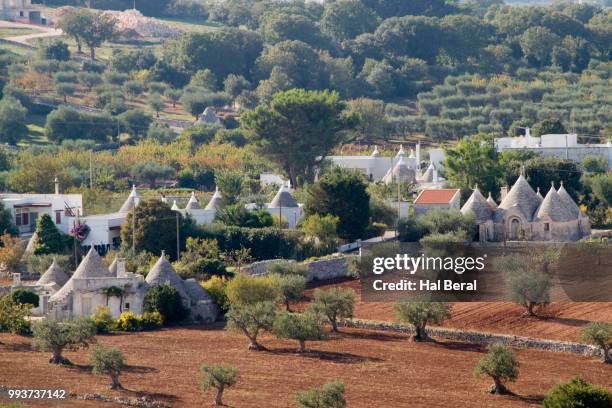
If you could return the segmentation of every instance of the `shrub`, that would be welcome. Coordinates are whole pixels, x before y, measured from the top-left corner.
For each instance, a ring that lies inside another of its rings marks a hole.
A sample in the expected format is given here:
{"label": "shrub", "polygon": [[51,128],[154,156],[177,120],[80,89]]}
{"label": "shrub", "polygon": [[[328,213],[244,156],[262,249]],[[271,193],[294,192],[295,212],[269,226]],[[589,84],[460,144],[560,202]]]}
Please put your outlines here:
{"label": "shrub", "polygon": [[14,301],[11,296],[7,295],[0,297],[0,332],[8,332],[16,334],[26,334],[30,332],[30,323],[26,318],[30,315],[31,307],[26,304],[21,304]]}
{"label": "shrub", "polygon": [[344,398],[345,387],[343,383],[339,381],[335,381],[324,384],[322,387],[316,388],[312,388],[306,391],[296,393],[295,398],[296,402],[300,408],[342,408],[346,407],[346,402]]}
{"label": "shrub", "polygon": [[162,314],[156,311],[152,312],[145,312],[140,316],[142,329],[147,330],[153,330],[163,326],[164,322],[164,318]]}
{"label": "shrub", "polygon": [[403,218],[399,220],[398,229],[398,233],[400,242],[418,242],[424,236],[426,232],[419,223],[418,224],[414,218]]}
{"label": "shrub", "polygon": [[207,292],[212,298],[215,303],[220,309],[225,314],[229,308],[229,300],[227,297],[226,291],[228,282],[226,278],[218,276],[212,276],[211,278],[201,283],[201,285]]}
{"label": "shrub", "polygon": [[491,393],[501,394],[506,393],[507,389],[503,382],[514,381],[518,378],[519,372],[519,364],[512,350],[504,345],[498,344],[490,345],[487,355],[479,360],[475,370],[476,375],[480,375],[484,374],[489,376],[493,379],[494,383],[491,389]]}
{"label": "shrub", "polygon": [[91,356],[91,362],[94,374],[102,374],[110,376],[112,382],[110,388],[114,390],[123,388],[119,380],[119,377],[125,365],[124,357],[120,350],[113,348],[106,349],[101,346],[97,346],[94,350]]}
{"label": "shrub", "polygon": [[149,289],[145,296],[144,305],[144,312],[159,312],[163,317],[165,322],[171,323],[175,322],[179,322],[187,318],[189,314],[189,310],[184,305],[181,297],[177,290],[170,285],[164,284]]}
{"label": "shrub", "polygon": [[612,406],[612,393],[604,388],[591,385],[581,378],[573,378],[570,382],[555,385],[551,390],[549,394],[544,400],[542,404],[542,408],[608,408]]}
{"label": "shrub", "polygon": [[420,301],[422,302],[397,302],[394,307],[397,320],[401,322],[407,322],[413,325],[415,330],[414,341],[421,341],[426,340],[428,336],[425,330],[428,323],[440,324],[446,319],[450,318],[452,314],[451,305],[439,302]]}
{"label": "shrub", "polygon": [[600,347],[602,351],[602,361],[605,363],[612,363],[612,357],[610,354],[610,350],[612,347],[612,323],[592,322],[581,329],[581,340],[593,345]]}
{"label": "shrub", "polygon": [[51,217],[47,214],[44,214],[39,217],[36,223],[36,231],[37,239],[34,248],[34,254],[39,255],[62,253],[65,246],[65,241],[62,236],[62,234],[57,228]]}
{"label": "shrub", "polygon": [[261,302],[276,302],[280,294],[280,286],[277,278],[272,276],[249,276],[241,274],[232,279],[227,285],[226,292],[228,299],[231,305],[237,305],[241,306]]}
{"label": "shrub", "polygon": [[56,254],[50,254],[46,255],[31,255],[27,257],[27,271],[31,274],[35,274],[41,276],[52,264],[54,259],[65,271],[69,271],[73,266],[71,263],[70,256],[68,255]]}
{"label": "shrub", "polygon": [[367,239],[375,237],[379,237],[383,235],[387,229],[387,225],[380,223],[372,223],[367,226],[365,231],[364,234],[364,238]]}
{"label": "shrub", "polygon": [[238,371],[236,367],[229,365],[203,365],[201,369],[203,374],[202,385],[203,390],[207,391],[212,388],[216,388],[215,405],[223,405],[222,398],[225,388],[228,388],[234,385],[237,381],[238,375]]}
{"label": "shrub", "polygon": [[276,304],[271,301],[259,302],[241,305],[232,304],[226,316],[227,320],[227,326],[228,330],[239,331],[245,334],[249,340],[249,350],[265,350],[265,348],[257,342],[257,338],[260,333],[265,330],[270,331],[272,330],[276,314]]}
{"label": "shrub", "polygon": [[62,356],[63,350],[67,348],[74,351],[79,349],[88,347],[89,343],[93,341],[96,330],[96,326],[90,318],[80,317],[60,322],[54,321],[46,318],[33,324],[32,329],[34,338],[33,343],[34,347],[41,351],[52,351],[52,357],[49,362],[55,364],[71,364],[70,361]]}
{"label": "shrub", "polygon": [[142,321],[140,317],[132,312],[128,311],[121,313],[116,323],[117,329],[123,331],[140,331],[142,328]]}
{"label": "shrub", "polygon": [[290,274],[288,275],[276,275],[279,283],[279,288],[280,294],[279,301],[285,305],[287,311],[291,313],[290,302],[299,302],[303,297],[303,293],[306,287],[306,280],[303,276]]}
{"label": "shrub", "polygon": [[355,293],[353,289],[348,288],[344,289],[335,287],[325,291],[316,288],[314,295],[314,300],[311,304],[310,307],[313,312],[324,315],[328,319],[332,326],[332,332],[337,332],[338,330],[337,325],[338,319],[352,317],[355,298]]}
{"label": "shrub", "polygon": [[274,331],[279,338],[293,339],[299,341],[299,352],[305,352],[305,342],[308,340],[320,340],[325,336],[321,326],[321,316],[315,313],[309,312],[298,314],[294,314],[287,312],[283,312],[278,315],[274,322]]}
{"label": "shrub", "polygon": [[96,309],[91,318],[94,323],[96,327],[97,333],[103,334],[108,333],[116,329],[116,323],[114,318],[112,317],[110,308],[103,306],[99,305]]}
{"label": "shrub", "polygon": [[12,300],[16,303],[23,305],[30,305],[36,309],[39,305],[39,296],[31,290],[23,289],[16,289],[10,293]]}

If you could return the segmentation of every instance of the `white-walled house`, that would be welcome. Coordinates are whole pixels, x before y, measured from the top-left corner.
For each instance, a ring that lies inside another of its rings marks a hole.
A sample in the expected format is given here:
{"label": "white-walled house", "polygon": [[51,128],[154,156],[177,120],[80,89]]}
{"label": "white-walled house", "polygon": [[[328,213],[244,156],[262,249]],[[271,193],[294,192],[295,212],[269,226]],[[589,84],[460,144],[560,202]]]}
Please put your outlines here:
{"label": "white-walled house", "polygon": [[17,226],[20,234],[27,235],[33,233],[36,227],[36,222],[39,217],[44,214],[48,214],[61,232],[68,233],[72,225],[72,220],[74,216],[81,215],[83,206],[82,201],[82,195],[78,194],[60,194],[57,182],[55,194],[28,194],[4,193],[0,194],[0,199],[4,205],[11,213],[13,223]]}
{"label": "white-walled house", "polygon": [[415,216],[421,215],[432,209],[453,209],[460,210],[460,189],[425,189],[420,192],[414,202],[414,212]]}

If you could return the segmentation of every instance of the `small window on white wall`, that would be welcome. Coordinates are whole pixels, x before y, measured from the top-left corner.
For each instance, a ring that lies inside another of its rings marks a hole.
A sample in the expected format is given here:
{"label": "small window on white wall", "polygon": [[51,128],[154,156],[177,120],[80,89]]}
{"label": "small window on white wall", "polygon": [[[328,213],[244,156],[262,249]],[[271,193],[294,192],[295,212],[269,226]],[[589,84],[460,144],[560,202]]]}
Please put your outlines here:
{"label": "small window on white wall", "polygon": [[544,223],[544,231],[548,232],[549,230],[550,232],[550,224],[548,223]]}
{"label": "small window on white wall", "polygon": [[131,303],[127,302],[125,304],[125,309],[128,310],[130,309],[130,304]]}

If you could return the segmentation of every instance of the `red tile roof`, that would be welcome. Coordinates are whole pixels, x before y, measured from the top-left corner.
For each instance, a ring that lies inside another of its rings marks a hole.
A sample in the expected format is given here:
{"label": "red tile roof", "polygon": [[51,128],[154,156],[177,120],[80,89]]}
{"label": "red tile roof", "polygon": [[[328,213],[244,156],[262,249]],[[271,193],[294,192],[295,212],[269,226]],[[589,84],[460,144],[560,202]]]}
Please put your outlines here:
{"label": "red tile roof", "polygon": [[430,189],[426,190],[422,190],[416,199],[414,203],[417,204],[447,204],[451,202],[451,201],[459,191],[459,189]]}

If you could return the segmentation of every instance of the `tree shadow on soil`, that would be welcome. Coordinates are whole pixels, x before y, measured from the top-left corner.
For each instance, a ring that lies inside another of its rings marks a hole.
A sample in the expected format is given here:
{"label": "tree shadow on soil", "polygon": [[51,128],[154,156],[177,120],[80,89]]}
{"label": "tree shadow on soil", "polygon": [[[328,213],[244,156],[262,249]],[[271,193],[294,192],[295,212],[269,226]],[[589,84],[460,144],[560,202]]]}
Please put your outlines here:
{"label": "tree shadow on soil", "polygon": [[480,353],[484,353],[487,352],[487,347],[485,344],[473,343],[469,343],[457,341],[441,341],[433,339],[429,339],[431,340],[422,343],[431,343],[442,347],[451,350],[464,351],[468,351]]}
{"label": "tree shadow on soil", "polygon": [[329,339],[332,340],[338,340],[343,338],[360,339],[368,340],[385,341],[406,341],[407,338],[406,335],[398,334],[375,332],[347,332],[339,329],[340,331],[336,333],[331,333]]}
{"label": "tree shadow on soil", "polygon": [[6,350],[12,352],[37,352],[32,347],[30,343],[25,342],[11,343],[6,343],[0,342],[0,350]]}
{"label": "tree shadow on soil", "polygon": [[548,322],[557,323],[563,325],[575,327],[581,327],[591,322],[589,320],[570,318],[565,318],[553,316],[543,316],[542,319]]}
{"label": "tree shadow on soil", "polygon": [[354,364],[368,362],[381,362],[383,359],[372,357],[361,356],[350,353],[342,353],[325,351],[321,351],[308,349],[304,352],[299,352],[297,348],[280,348],[276,349],[269,349],[262,352],[278,355],[293,355],[306,358],[318,359],[324,361],[332,361],[336,363],[349,364]]}
{"label": "tree shadow on soil", "polygon": [[138,399],[144,398],[148,400],[163,400],[167,402],[175,402],[179,400],[179,399],[176,395],[156,392],[152,392],[144,390],[133,390],[126,388],[122,388],[124,389],[120,390],[123,395],[134,398],[140,398]]}
{"label": "tree shadow on soil", "polygon": [[[143,374],[154,373],[158,373],[159,371],[158,369],[151,367],[130,365],[126,365],[123,369],[123,372],[128,373]],[[75,363],[65,366],[70,369],[75,371],[91,373],[93,368],[91,365],[82,365]]]}
{"label": "tree shadow on soil", "polygon": [[507,390],[505,394],[503,394],[504,397],[526,403],[532,404],[536,404],[540,405],[544,399],[545,397],[546,396],[538,395],[523,395],[517,394],[509,390]]}

